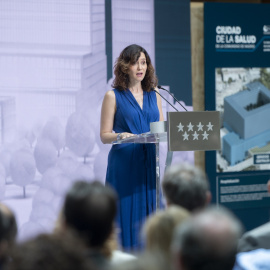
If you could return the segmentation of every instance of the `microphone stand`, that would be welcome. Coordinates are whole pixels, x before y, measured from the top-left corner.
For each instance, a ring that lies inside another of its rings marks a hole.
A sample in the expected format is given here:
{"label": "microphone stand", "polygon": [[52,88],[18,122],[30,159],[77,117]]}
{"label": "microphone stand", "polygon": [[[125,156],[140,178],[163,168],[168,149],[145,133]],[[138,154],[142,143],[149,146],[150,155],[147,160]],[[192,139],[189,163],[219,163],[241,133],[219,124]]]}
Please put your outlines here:
{"label": "microphone stand", "polygon": [[[173,152],[169,151],[167,153],[165,164],[165,172],[168,169],[172,162],[173,154]],[[155,89],[151,89],[155,92],[165,100],[169,105],[175,109],[175,111],[179,112],[180,111],[174,106],[164,97],[157,91]],[[157,87],[161,89],[163,89],[158,86]],[[157,190],[159,189],[157,186]],[[165,91],[167,90],[165,89],[164,89]],[[171,95],[170,92],[169,94]],[[177,102],[179,103],[178,100]],[[181,103],[180,105],[182,106]],[[185,108],[184,109],[187,111]],[[159,206],[159,201],[158,204]],[[158,196],[159,198],[159,195]]]}
{"label": "microphone stand", "polygon": [[[171,95],[169,96],[172,96],[175,101],[186,111],[188,110],[175,98],[173,94],[170,93],[170,91],[168,91],[168,90],[164,88],[159,85],[158,84],[157,88],[161,89],[169,93]],[[178,111],[177,109],[176,111]]]}
{"label": "microphone stand", "polygon": [[154,89],[152,90],[155,92],[160,96],[169,104],[178,112],[179,112],[167,99],[162,96],[159,92]]}

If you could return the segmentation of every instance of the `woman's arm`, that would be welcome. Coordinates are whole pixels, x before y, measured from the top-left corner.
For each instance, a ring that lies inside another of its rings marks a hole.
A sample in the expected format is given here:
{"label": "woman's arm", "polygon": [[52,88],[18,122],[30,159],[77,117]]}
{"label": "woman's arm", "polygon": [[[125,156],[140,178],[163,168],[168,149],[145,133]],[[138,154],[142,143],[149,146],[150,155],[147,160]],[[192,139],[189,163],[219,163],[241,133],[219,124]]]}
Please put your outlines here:
{"label": "woman's arm", "polygon": [[105,94],[102,105],[101,114],[100,131],[100,135],[101,141],[105,144],[112,143],[112,142],[117,140],[117,133],[113,133],[113,126],[114,118],[116,110],[116,102],[115,93],[111,90]]}
{"label": "woman's arm", "polygon": [[[117,140],[117,135],[120,133],[115,133],[113,132],[113,128],[114,118],[116,110],[116,102],[115,93],[111,90],[106,93],[102,103],[101,116],[100,131],[100,135],[101,141],[105,144],[109,144]],[[120,139],[122,139],[133,136],[135,135],[127,132],[122,132],[124,133],[121,133]]]}
{"label": "woman's arm", "polygon": [[[164,118],[162,108],[162,101],[160,95],[156,93],[157,101],[157,103],[159,111],[160,117],[159,121],[164,121]],[[158,88],[155,88],[156,91],[159,92]]]}

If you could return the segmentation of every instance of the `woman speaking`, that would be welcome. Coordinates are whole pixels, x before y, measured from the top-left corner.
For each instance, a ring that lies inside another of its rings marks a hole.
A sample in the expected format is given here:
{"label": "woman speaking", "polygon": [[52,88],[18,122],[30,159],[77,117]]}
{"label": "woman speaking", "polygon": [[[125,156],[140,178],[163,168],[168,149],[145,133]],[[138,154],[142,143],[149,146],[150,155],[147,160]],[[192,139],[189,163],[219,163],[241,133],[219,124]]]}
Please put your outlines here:
{"label": "woman speaking", "polygon": [[[106,93],[103,101],[101,115],[101,126],[100,135],[103,143],[111,143],[114,141],[150,131],[150,122],[163,121],[162,109],[160,96],[153,91],[158,83],[156,75],[149,56],[145,49],[140,46],[134,44],[127,47],[122,51],[115,64],[114,69],[115,78],[112,87],[114,88]],[[135,250],[140,248],[141,244],[139,236],[141,226],[144,222],[147,216],[155,210],[156,204],[156,173],[155,150],[155,144],[130,144],[121,144],[113,145],[109,153],[106,179],[106,183],[114,187],[117,192],[119,197],[118,221],[122,245],[125,250]]]}

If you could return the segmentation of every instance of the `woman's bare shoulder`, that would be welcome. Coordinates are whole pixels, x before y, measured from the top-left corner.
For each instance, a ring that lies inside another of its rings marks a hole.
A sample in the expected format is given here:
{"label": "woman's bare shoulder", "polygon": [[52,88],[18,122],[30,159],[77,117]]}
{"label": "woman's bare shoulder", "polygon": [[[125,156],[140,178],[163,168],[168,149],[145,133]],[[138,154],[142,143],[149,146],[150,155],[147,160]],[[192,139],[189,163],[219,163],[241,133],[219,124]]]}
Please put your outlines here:
{"label": "woman's bare shoulder", "polygon": [[115,100],[115,94],[113,90],[110,90],[106,92],[105,97],[107,99],[111,100]]}
{"label": "woman's bare shoulder", "polygon": [[106,95],[113,96],[115,96],[114,90],[108,90],[106,93]]}

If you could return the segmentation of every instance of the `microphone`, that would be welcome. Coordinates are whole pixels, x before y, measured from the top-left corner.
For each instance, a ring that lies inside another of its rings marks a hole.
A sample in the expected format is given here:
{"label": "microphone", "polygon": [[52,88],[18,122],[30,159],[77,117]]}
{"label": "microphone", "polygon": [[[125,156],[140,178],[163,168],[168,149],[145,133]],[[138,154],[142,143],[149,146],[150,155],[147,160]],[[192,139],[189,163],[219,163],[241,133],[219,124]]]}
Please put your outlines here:
{"label": "microphone", "polygon": [[169,104],[178,112],[179,112],[170,102],[157,91],[153,88],[151,89],[156,93],[162,98]]}
{"label": "microphone", "polygon": [[172,96],[175,101],[186,111],[188,110],[175,98],[173,94],[170,93],[170,91],[168,91],[168,90],[164,88],[159,85],[157,85],[157,88],[161,89],[169,93],[171,95],[169,96]]}

